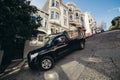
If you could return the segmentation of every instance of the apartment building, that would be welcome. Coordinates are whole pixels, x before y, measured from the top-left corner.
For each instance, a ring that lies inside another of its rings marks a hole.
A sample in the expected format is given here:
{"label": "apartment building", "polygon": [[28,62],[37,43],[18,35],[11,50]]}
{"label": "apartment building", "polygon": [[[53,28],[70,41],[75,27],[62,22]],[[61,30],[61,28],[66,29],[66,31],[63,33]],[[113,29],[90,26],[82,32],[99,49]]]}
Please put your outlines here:
{"label": "apartment building", "polygon": [[52,34],[60,32],[67,30],[69,30],[68,14],[68,10],[67,6],[63,4],[62,0],[47,0],[43,8],[41,9],[44,11],[50,14],[49,15],[48,22],[49,20],[48,27],[49,25],[48,30],[48,34]]}
{"label": "apartment building", "polygon": [[90,36],[96,33],[96,22],[93,16],[88,12],[84,12],[82,15],[84,23],[84,26],[86,30],[86,36]]}
{"label": "apartment building", "polygon": [[73,2],[70,2],[66,3],[66,5],[67,6],[69,11],[68,14],[69,18],[69,22],[70,30],[76,30],[79,26],[80,28],[84,27],[82,22],[81,17],[82,17],[81,14],[82,13],[79,8],[77,8],[75,4]]}
{"label": "apartment building", "polygon": [[69,2],[65,4],[61,1],[63,0],[46,0],[46,2],[42,9],[42,11],[43,11],[49,14],[48,18],[47,33],[48,34],[52,34],[64,31],[67,30],[65,31],[70,30],[76,30],[78,28],[82,28],[84,32],[85,30],[86,32],[86,36],[89,36],[95,33],[96,26],[96,22],[93,16],[89,13],[88,12],[82,13],[80,9],[76,7],[75,3],[71,2]]}
{"label": "apartment building", "polygon": [[47,35],[48,29],[48,20],[49,14],[41,10],[40,10],[35,14],[33,14],[32,18],[33,16],[33,20],[36,20],[36,17],[39,16],[42,18],[41,23],[42,25],[36,30],[38,30],[38,34],[37,37],[33,37],[31,41],[30,40],[30,45],[36,46],[42,44],[43,44],[44,37]]}

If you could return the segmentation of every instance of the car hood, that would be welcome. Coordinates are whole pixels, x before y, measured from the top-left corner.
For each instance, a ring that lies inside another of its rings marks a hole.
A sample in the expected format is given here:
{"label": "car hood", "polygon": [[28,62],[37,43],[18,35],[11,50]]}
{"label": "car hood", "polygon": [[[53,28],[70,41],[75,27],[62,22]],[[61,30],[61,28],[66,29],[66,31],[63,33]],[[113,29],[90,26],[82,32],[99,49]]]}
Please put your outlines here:
{"label": "car hood", "polygon": [[43,46],[45,47],[41,47],[37,49],[31,51],[28,53],[33,54],[39,52],[40,52],[47,49],[47,47]]}

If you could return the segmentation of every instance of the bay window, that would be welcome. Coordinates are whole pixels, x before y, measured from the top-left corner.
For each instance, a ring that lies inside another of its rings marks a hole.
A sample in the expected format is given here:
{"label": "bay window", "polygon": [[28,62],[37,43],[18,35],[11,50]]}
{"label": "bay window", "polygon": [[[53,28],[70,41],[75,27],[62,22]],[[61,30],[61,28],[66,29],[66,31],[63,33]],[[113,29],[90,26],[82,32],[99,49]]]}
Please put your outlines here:
{"label": "bay window", "polygon": [[54,11],[51,11],[51,19],[54,19]]}

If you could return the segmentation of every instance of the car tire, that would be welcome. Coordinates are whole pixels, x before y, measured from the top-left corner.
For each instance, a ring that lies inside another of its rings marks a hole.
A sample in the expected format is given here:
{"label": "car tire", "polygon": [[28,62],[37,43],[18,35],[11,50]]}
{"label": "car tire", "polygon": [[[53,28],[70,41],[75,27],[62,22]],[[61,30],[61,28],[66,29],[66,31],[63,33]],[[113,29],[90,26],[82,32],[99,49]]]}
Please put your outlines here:
{"label": "car tire", "polygon": [[45,57],[40,60],[39,66],[40,64],[40,69],[43,71],[49,70],[49,69],[53,68],[54,64],[54,61],[52,57],[48,56]]}
{"label": "car tire", "polygon": [[80,50],[81,50],[85,48],[85,43],[84,42],[80,42]]}

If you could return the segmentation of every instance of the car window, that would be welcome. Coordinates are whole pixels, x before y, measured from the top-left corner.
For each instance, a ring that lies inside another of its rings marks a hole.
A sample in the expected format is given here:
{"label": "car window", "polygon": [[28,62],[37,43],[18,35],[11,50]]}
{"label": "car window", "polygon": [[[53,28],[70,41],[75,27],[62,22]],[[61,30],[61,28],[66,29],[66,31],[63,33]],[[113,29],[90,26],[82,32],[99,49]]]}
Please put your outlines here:
{"label": "car window", "polygon": [[54,42],[55,45],[63,44],[66,43],[66,37],[65,36],[61,36],[57,38],[56,38]]}

